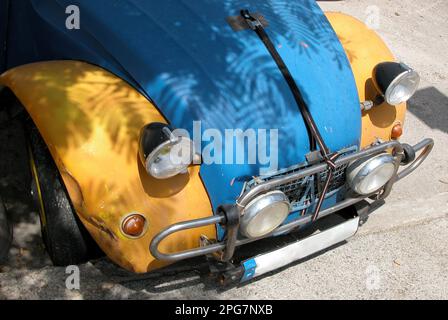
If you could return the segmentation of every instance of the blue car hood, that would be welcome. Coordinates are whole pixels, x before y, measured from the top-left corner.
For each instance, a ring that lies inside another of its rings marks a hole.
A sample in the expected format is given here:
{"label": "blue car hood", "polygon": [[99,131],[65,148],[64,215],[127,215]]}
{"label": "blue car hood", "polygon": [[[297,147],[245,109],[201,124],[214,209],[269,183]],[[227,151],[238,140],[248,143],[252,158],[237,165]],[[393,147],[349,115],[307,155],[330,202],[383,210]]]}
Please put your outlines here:
{"label": "blue car hood", "polygon": [[[161,1],[131,0],[116,1],[106,0],[85,1],[63,0],[31,0],[29,19],[43,26],[40,33],[29,39],[34,45],[33,55],[9,57],[10,65],[49,59],[77,59],[100,65],[128,81],[151,100],[174,127],[187,129],[193,136],[193,121],[201,121],[201,130],[215,129],[223,133],[225,129],[278,129],[278,168],[284,168],[304,162],[309,149],[309,139],[304,122],[291,93],[281,73],[261,41],[252,30],[234,32],[226,21],[226,17],[238,15],[241,8],[262,14],[268,23],[266,30],[299,86],[324,139],[332,151],[359,145],[361,130],[361,116],[357,91],[351,68],[342,47],[331,26],[314,0],[291,1],[283,0],[260,1],[256,0],[165,0]],[[201,166],[201,175],[214,207],[224,203],[233,203],[241,191],[244,180],[259,175],[261,164],[224,164],[218,163]],[[65,7],[74,4],[80,7],[80,30],[67,30]],[[220,157],[224,163],[225,158],[224,149]]]}

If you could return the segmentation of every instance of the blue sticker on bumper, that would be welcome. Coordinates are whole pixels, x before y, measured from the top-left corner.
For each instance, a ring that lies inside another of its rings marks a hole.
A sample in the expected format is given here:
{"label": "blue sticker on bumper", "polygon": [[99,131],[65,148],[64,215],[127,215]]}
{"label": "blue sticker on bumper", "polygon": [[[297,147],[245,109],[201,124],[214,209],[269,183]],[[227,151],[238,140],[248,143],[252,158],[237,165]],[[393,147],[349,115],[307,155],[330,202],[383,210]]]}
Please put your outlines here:
{"label": "blue sticker on bumper", "polygon": [[244,261],[242,264],[244,268],[244,274],[241,279],[241,282],[244,282],[249,280],[253,278],[255,274],[255,272],[257,265],[255,260],[254,259],[251,259]]}

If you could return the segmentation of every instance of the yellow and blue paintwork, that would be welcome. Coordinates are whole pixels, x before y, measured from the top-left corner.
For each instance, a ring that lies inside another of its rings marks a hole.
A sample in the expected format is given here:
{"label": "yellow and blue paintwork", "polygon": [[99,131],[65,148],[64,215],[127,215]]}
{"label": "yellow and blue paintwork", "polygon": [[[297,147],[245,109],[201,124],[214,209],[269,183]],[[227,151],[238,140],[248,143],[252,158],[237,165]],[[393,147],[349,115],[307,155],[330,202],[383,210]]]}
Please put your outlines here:
{"label": "yellow and blue paintwork", "polygon": [[[75,209],[81,220],[101,247],[111,259],[123,267],[136,272],[144,272],[165,265],[150,256],[148,249],[151,240],[160,230],[174,223],[213,215],[211,206],[199,175],[199,166],[191,167],[188,174],[165,180],[153,179],[147,174],[138,157],[138,136],[140,128],[146,123],[165,121],[150,102],[127,83],[106,71],[86,63],[70,61],[56,61],[20,66],[0,76],[0,81],[12,89],[28,111],[48,146],[66,186]],[[174,235],[162,243],[163,251],[172,252],[198,246],[198,238],[203,234],[210,238],[216,238],[215,229],[210,226]],[[138,240],[128,238],[120,232],[121,220],[125,214],[136,211],[146,216],[149,226],[147,233]]]}
{"label": "yellow and blue paintwork", "polygon": [[[326,15],[337,35],[345,51],[350,63],[356,82],[359,97],[359,101],[373,100],[378,93],[375,89],[372,80],[372,70],[378,63],[386,61],[395,61],[395,57],[383,41],[374,30],[370,29],[362,22],[353,17],[341,13],[329,12]],[[368,146],[378,139],[385,141],[391,140],[391,132],[394,125],[399,123],[403,125],[407,108],[406,103],[401,104],[397,106],[391,106],[385,102],[368,111],[362,113],[362,123],[361,148]]]}
{"label": "yellow and blue paintwork", "polygon": [[[162,2],[127,0],[111,3],[105,0],[89,1],[76,1],[82,14],[80,31],[65,29],[65,7],[74,3],[65,0],[47,1],[30,0],[26,2],[10,2],[9,31],[16,41],[9,41],[5,61],[7,72],[0,77],[0,83],[12,89],[31,115],[55,159],[79,216],[95,239],[112,260],[126,268],[138,272],[150,271],[164,264],[150,256],[148,245],[153,236],[166,226],[178,222],[211,215],[220,204],[234,203],[246,180],[259,174],[260,165],[236,165],[216,164],[191,167],[188,174],[165,181],[157,181],[146,174],[137,158],[137,139],[140,127],[152,121],[168,122],[193,134],[192,121],[201,121],[202,131],[211,128],[224,132],[226,128],[279,129],[279,167],[284,168],[304,162],[309,149],[306,128],[292,96],[280,72],[262,44],[252,31],[233,32],[225,17],[237,15],[240,8],[262,13],[269,22],[267,31],[292,73],[328,146],[333,152],[348,147],[361,148],[380,138],[387,141],[393,122],[403,121],[405,107],[381,106],[376,110],[361,114],[360,102],[374,93],[367,85],[374,65],[394,58],[375,33],[356,20],[341,14],[324,14],[313,0],[291,2],[279,0],[262,3],[254,0],[190,1],[167,0]],[[210,238],[222,238],[222,230],[209,227],[173,235],[163,243],[160,250],[170,252],[198,246],[201,233]],[[120,233],[119,224],[123,215],[135,211],[145,214],[149,222],[148,232],[140,240],[128,239]],[[343,194],[336,194],[325,201],[324,208],[340,201]]]}
{"label": "yellow and blue paintwork", "polygon": [[[325,14],[338,36],[349,60],[355,77],[360,101],[373,100],[377,93],[374,89],[371,80],[372,71],[376,64],[383,61],[395,61],[393,55],[385,44],[375,32],[367,27],[360,21],[350,16],[341,13],[331,12]],[[398,123],[404,124],[406,108],[406,103],[396,106],[391,106],[384,102],[383,104],[363,113],[362,116],[362,131],[361,148],[367,147],[378,139],[385,141],[391,140],[391,135],[392,127]],[[254,277],[257,266],[257,263],[253,257],[241,263],[244,269],[244,273],[240,281],[245,282],[250,280]],[[338,201],[337,195],[328,197],[324,206],[331,206],[332,202]]]}

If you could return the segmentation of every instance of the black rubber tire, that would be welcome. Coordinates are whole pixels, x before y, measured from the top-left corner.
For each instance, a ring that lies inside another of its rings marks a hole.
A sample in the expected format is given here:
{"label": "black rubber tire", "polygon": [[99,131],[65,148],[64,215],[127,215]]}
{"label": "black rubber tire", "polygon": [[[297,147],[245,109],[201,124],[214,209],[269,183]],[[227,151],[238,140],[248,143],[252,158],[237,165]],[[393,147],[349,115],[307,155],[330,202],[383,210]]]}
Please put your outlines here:
{"label": "black rubber tire", "polygon": [[[36,171],[32,172],[33,176],[31,191],[37,207],[40,213],[42,234],[43,240],[49,255],[54,265],[59,266],[75,265],[85,262],[90,259],[99,255],[100,250],[78,218],[74,210],[58,169],[55,164],[49,151],[35,126],[28,129],[29,135],[30,150]],[[42,203],[41,203],[37,189],[37,183],[40,188]],[[44,210],[41,209],[42,204]]]}
{"label": "black rubber tire", "polygon": [[8,255],[11,246],[13,235],[12,225],[9,223],[7,218],[6,211],[4,204],[2,199],[0,197],[0,265],[5,261]]}

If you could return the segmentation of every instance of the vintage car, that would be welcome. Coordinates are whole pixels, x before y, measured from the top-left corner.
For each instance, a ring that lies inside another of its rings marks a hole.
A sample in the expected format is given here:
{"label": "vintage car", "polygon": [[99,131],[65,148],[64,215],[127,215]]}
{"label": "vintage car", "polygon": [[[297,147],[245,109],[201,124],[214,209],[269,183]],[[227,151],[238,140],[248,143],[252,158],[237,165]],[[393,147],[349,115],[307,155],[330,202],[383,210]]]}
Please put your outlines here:
{"label": "vintage car", "polygon": [[[1,0],[1,30],[2,52],[0,64],[1,107],[10,109],[9,114],[22,117],[28,134],[30,168],[33,178],[30,189],[39,209],[45,245],[55,266],[75,264],[88,260],[96,244],[116,264],[135,273],[149,272],[183,259],[205,256],[211,265],[218,265],[223,280],[244,282],[337,244],[354,235],[373,207],[377,207],[389,194],[393,185],[416,169],[430,153],[434,141],[427,138],[413,146],[401,142],[407,102],[417,90],[419,79],[418,73],[405,64],[397,61],[380,37],[361,21],[341,13],[323,12],[314,0],[198,0],[194,1],[98,0],[15,1]],[[241,246],[267,238],[274,239],[294,232],[300,236],[304,229],[337,214],[344,220],[274,250],[260,248],[253,257],[233,259]],[[253,158],[249,151],[255,148],[257,152]]]}

